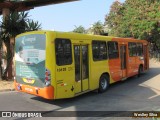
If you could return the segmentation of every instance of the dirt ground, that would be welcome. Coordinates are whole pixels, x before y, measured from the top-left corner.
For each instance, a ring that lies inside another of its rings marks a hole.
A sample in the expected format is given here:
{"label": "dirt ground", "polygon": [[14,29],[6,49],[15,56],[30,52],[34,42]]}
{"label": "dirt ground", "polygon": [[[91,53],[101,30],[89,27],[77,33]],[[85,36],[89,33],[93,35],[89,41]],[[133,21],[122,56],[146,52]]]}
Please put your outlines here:
{"label": "dirt ground", "polygon": [[5,81],[7,80],[0,80],[0,91],[11,90],[15,89],[14,88],[13,80]]}

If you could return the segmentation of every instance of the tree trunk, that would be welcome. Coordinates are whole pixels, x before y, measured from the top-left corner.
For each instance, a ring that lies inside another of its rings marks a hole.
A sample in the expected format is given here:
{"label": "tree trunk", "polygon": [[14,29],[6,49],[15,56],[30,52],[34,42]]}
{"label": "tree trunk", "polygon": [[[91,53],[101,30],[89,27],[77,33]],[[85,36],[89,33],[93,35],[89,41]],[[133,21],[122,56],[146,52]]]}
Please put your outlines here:
{"label": "tree trunk", "polygon": [[2,80],[2,39],[0,37],[0,77]]}
{"label": "tree trunk", "polygon": [[15,41],[15,37],[11,37],[10,40],[10,48],[11,56],[10,60],[11,60],[9,65],[8,74],[8,79],[13,79],[14,75],[14,65],[13,64],[14,60],[13,62],[14,58],[14,47]]}
{"label": "tree trunk", "polygon": [[7,66],[3,74],[2,79],[12,79],[13,77],[13,61],[14,51],[13,49],[14,47],[13,48],[14,44],[13,41],[14,43],[14,38],[9,38],[5,44],[7,49]]}
{"label": "tree trunk", "polygon": [[[7,80],[8,79],[8,75],[9,75],[9,78],[11,78],[10,73],[8,73],[8,71],[10,68],[10,66],[9,66],[12,60],[11,61],[12,56],[11,58],[12,55],[10,47],[10,40],[8,37],[6,41],[5,40],[5,44],[7,51],[6,49],[7,53],[7,59],[6,57],[7,62],[7,65],[5,66],[7,66],[3,73],[2,78],[3,80]],[[7,18],[6,15],[7,17],[10,13],[10,9],[8,8],[4,8],[2,9],[3,21]]]}
{"label": "tree trunk", "polygon": [[9,67],[7,73],[8,77],[7,77],[10,81],[13,77],[12,73],[13,71],[13,65],[12,67],[13,64],[12,59],[9,64]]}

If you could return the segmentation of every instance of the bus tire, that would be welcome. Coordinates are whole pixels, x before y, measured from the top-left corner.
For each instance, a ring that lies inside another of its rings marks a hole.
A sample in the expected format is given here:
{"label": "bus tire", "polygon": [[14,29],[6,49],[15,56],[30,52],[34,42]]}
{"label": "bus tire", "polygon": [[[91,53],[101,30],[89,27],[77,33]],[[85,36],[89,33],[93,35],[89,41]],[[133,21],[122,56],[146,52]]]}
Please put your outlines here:
{"label": "bus tire", "polygon": [[138,71],[138,77],[140,77],[143,72],[143,67],[144,66],[140,65]]}
{"label": "bus tire", "polygon": [[104,74],[100,77],[99,86],[98,92],[101,93],[105,92],[109,86],[109,76],[105,74]]}

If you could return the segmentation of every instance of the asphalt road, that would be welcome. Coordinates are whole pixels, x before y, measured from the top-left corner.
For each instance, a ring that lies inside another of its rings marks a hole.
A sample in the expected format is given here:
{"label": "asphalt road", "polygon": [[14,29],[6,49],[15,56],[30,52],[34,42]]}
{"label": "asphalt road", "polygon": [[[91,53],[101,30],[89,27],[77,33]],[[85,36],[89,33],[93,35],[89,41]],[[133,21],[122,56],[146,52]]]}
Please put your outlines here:
{"label": "asphalt road", "polygon": [[[86,93],[86,94],[73,98],[68,99],[56,100],[52,101],[24,93],[16,92],[17,91],[9,92],[0,92],[0,111],[51,111],[49,112],[56,111],[76,111],[74,112],[81,111],[151,111],[160,109],[160,64],[156,64],[152,62],[150,65],[150,70],[146,73],[144,74],[140,77],[133,77],[128,79],[128,80],[111,85],[109,89],[105,93],[99,94],[95,92]],[[100,117],[99,113],[96,118],[86,117],[88,118],[76,117],[65,117],[65,119],[73,119],[77,120],[82,119],[93,119],[91,120],[97,119],[97,118],[102,120],[105,119],[109,119],[113,120],[120,119],[124,119],[128,120],[129,119],[133,120],[133,118],[121,118],[123,117],[117,118],[118,117],[112,118],[113,119],[109,118]],[[64,119],[62,118],[58,117],[55,119]],[[95,114],[95,112],[93,112],[93,117]],[[46,119],[50,119],[52,118],[48,118]],[[146,118],[142,118],[144,119],[146,120]],[[47,114],[50,112],[46,113]],[[103,112],[102,115],[104,114]]]}

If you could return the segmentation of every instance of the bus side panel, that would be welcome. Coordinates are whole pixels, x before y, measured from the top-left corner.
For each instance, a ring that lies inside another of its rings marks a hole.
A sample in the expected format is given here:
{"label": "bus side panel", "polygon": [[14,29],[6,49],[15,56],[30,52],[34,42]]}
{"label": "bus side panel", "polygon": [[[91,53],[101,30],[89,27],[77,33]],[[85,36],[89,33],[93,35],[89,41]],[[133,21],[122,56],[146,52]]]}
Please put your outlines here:
{"label": "bus side panel", "polygon": [[91,76],[90,79],[91,77],[90,82],[90,89],[93,90],[98,88],[99,86],[99,82],[100,78],[103,73],[108,73],[109,71],[109,67],[108,60],[102,61],[93,61],[92,59],[91,66],[90,72],[91,70],[90,75]]}
{"label": "bus side panel", "polygon": [[117,81],[121,80],[122,76],[121,64],[120,53],[120,46],[119,41],[115,38],[113,38],[112,41],[114,42],[118,42],[118,58],[115,58],[109,59],[109,68],[110,74],[109,72],[110,75],[110,79],[111,77],[110,82],[111,83],[113,83]]}
{"label": "bus side panel", "polygon": [[147,71],[149,68],[149,54],[148,43],[144,43],[143,45],[144,49],[143,47],[144,53],[144,71]]}
{"label": "bus side panel", "polygon": [[109,62],[110,76],[111,76],[113,80],[114,81],[110,83],[112,83],[120,80],[122,75],[121,69],[121,65],[120,58],[116,59],[110,59]]}
{"label": "bus side panel", "polygon": [[137,72],[135,73],[138,74],[139,66],[142,65],[143,65],[143,70],[146,71],[149,69],[149,59],[148,52],[149,54],[148,50],[148,46],[146,42],[144,42],[143,45],[143,55],[141,56],[137,56],[136,59],[136,66],[135,67],[137,68],[135,68]]}
{"label": "bus side panel", "polygon": [[[106,60],[99,61],[95,61],[93,60],[93,56],[92,45],[91,45],[89,49],[90,49],[90,57],[89,62],[90,60],[89,64],[90,62],[89,66],[90,64],[90,73],[89,71],[90,75],[90,80],[89,82],[90,90],[93,90],[99,88],[99,82],[100,78],[103,73],[110,73],[109,68],[109,64],[108,59]],[[112,81],[112,79],[110,76],[110,81]],[[106,41],[111,40],[111,38],[109,39]],[[92,44],[92,42],[90,43]]]}
{"label": "bus side panel", "polygon": [[[57,65],[56,62],[56,54],[54,57],[55,61],[54,66],[55,64],[55,78],[56,90],[56,94],[55,99],[68,98],[70,98],[74,96],[74,82],[75,74],[74,76],[75,71],[74,67],[73,52],[73,46],[72,48],[72,63],[69,65]],[[56,38],[67,39],[69,39],[71,42],[71,47],[72,45],[72,39],[69,38],[64,35],[66,34],[56,34]],[[54,43],[55,45],[55,40]],[[54,50],[55,52],[55,47]]]}
{"label": "bus side panel", "polygon": [[57,88],[56,86],[57,91],[55,92],[57,92],[56,97],[56,99],[65,98],[70,98],[74,96],[74,88],[75,90],[74,86],[74,82],[73,84],[74,79],[74,75],[73,72],[74,74],[73,64],[69,65],[63,66],[56,66],[56,82],[57,86],[56,84]]}
{"label": "bus side panel", "polygon": [[74,88],[75,90],[74,85],[74,66],[72,63],[71,65],[59,66],[56,65],[56,85],[57,83],[56,87],[57,91],[56,92],[56,99],[65,98],[70,98],[74,96]]}
{"label": "bus side panel", "polygon": [[145,55],[147,54],[144,49],[144,42],[143,45],[143,54],[141,56],[137,56],[136,61],[136,67],[137,73],[136,71],[137,75],[139,70],[140,65],[143,65],[143,69],[145,70],[145,59],[146,57],[149,58]]}
{"label": "bus side panel", "polygon": [[136,74],[138,74],[139,66],[142,65],[144,66],[144,60],[142,58],[142,61],[140,56],[137,56],[136,59],[136,65],[135,66]]}
{"label": "bus side panel", "polygon": [[128,61],[128,77],[130,77],[136,75],[137,71],[135,68],[136,68],[136,57],[127,57],[129,58]]}
{"label": "bus side panel", "polygon": [[56,89],[55,76],[55,58],[54,60],[55,56],[54,43],[53,41],[55,36],[55,33],[51,32],[47,32],[46,47],[46,69],[48,69],[50,71],[51,75],[51,86],[53,86],[54,90],[52,93],[54,93],[54,99],[56,94],[56,90],[55,87]]}

